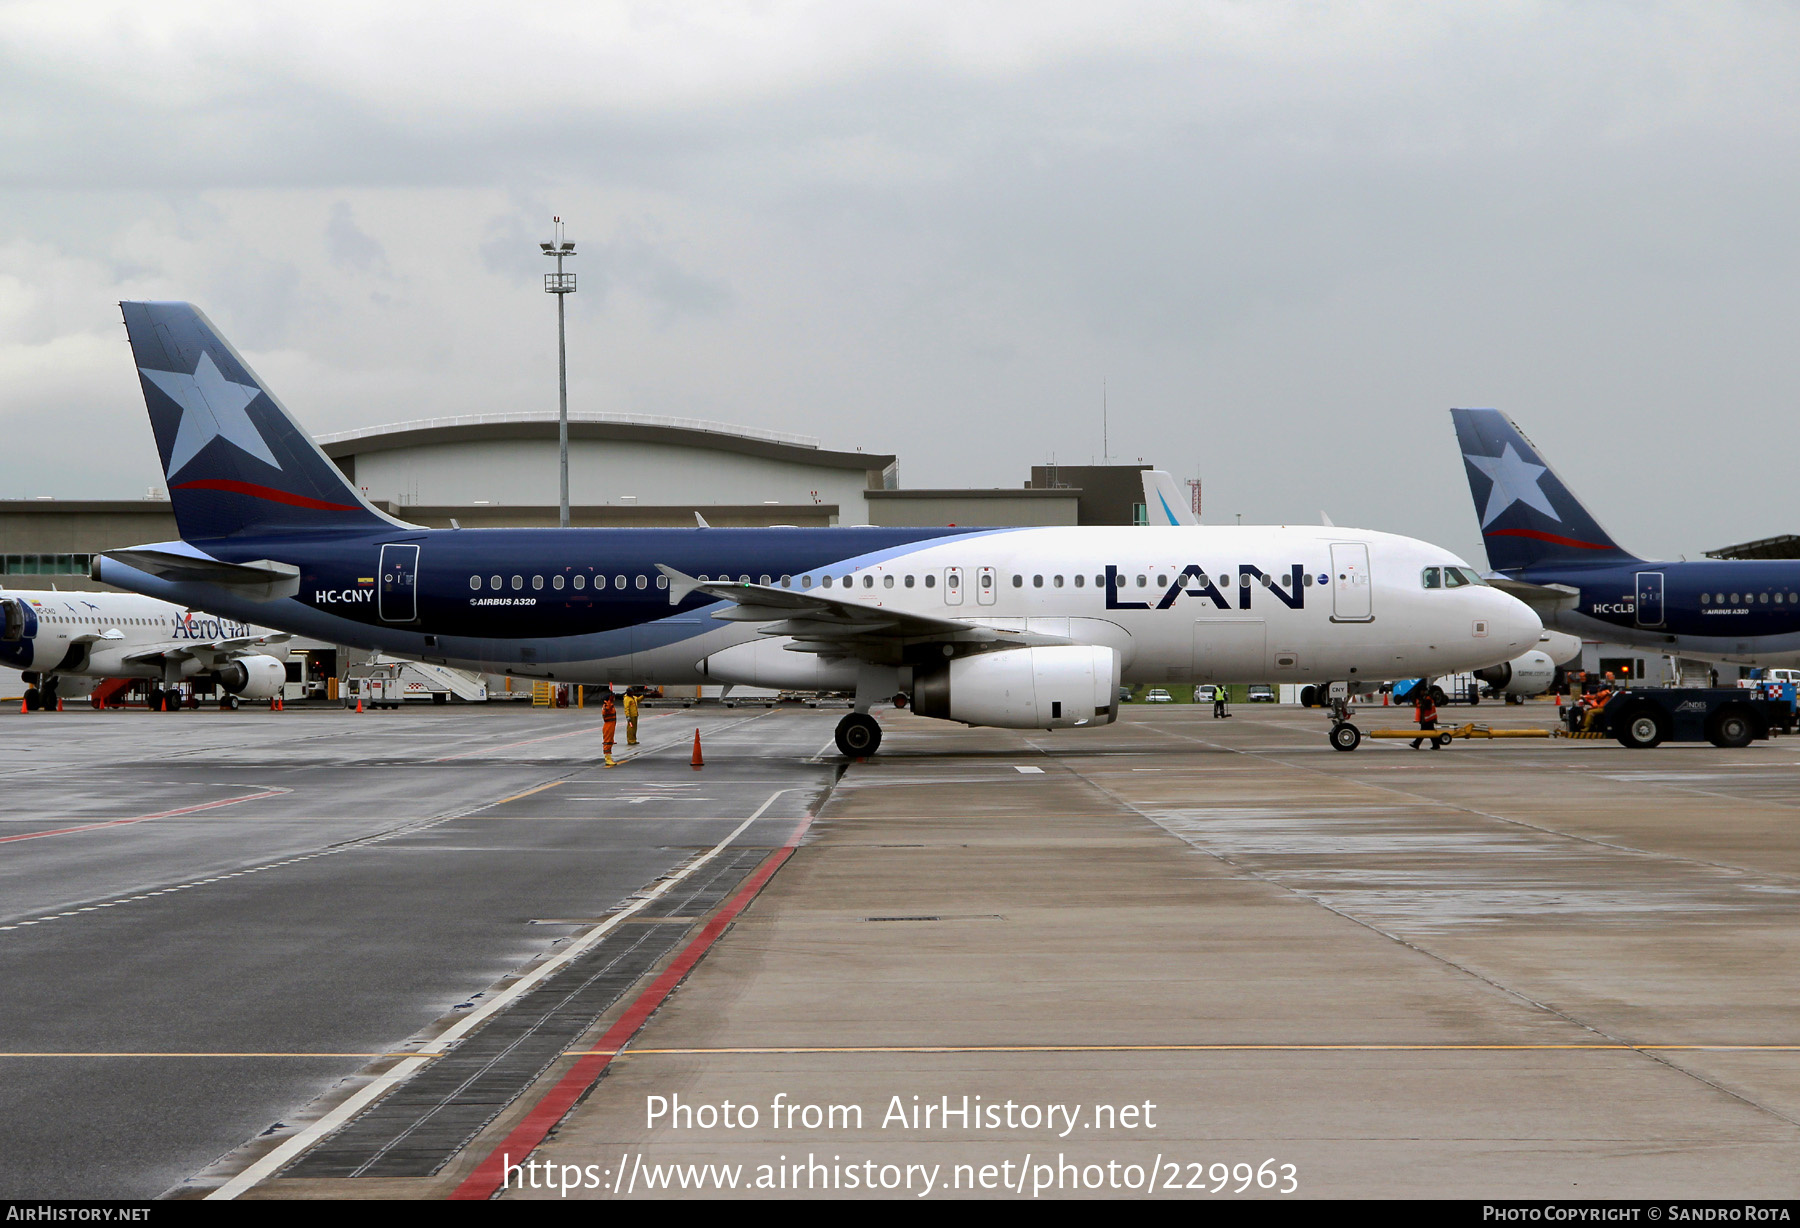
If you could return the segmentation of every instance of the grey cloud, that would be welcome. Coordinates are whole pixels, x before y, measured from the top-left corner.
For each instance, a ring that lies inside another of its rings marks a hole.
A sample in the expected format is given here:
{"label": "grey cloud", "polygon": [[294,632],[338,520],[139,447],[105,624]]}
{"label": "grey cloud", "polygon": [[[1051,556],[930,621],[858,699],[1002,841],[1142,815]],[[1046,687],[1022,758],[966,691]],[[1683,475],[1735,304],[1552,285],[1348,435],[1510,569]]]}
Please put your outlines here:
{"label": "grey cloud", "polygon": [[347,202],[339,201],[332,205],[325,232],[328,252],[337,264],[366,272],[385,272],[387,263],[385,250],[381,243],[360,229]]}

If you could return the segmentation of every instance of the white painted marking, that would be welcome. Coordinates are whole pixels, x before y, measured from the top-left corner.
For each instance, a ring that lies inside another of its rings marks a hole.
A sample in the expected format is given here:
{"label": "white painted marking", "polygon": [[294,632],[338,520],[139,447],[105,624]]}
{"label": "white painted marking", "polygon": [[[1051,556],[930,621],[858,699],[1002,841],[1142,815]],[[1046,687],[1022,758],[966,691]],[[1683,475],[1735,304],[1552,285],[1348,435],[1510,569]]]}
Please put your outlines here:
{"label": "white painted marking", "polygon": [[1033,766],[1015,766],[1015,770],[1022,774],[1044,774],[1044,768]]}
{"label": "white painted marking", "polygon": [[[771,794],[762,805],[720,842],[556,955],[424,1044],[438,1052],[460,1040],[481,1023],[602,940],[611,931],[723,852],[736,837],[764,815],[778,797],[792,789],[783,789]],[[301,1132],[282,1143],[207,1196],[206,1200],[232,1200],[259,1183],[434,1059],[425,1057],[407,1057]]]}

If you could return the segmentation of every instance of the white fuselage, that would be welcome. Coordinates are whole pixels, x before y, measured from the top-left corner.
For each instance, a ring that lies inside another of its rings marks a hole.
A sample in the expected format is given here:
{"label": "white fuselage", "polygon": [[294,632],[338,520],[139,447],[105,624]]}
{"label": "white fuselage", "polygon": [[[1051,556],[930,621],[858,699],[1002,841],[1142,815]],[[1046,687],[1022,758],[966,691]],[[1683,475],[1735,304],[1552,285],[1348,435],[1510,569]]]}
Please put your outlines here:
{"label": "white fuselage", "polygon": [[173,671],[176,677],[189,677],[207,668],[201,657],[186,655],[218,641],[277,634],[273,630],[224,619],[136,593],[0,589],[0,603],[15,602],[23,621],[16,639],[0,640],[0,666],[47,675],[99,678],[115,677],[168,678],[168,655],[181,657]]}

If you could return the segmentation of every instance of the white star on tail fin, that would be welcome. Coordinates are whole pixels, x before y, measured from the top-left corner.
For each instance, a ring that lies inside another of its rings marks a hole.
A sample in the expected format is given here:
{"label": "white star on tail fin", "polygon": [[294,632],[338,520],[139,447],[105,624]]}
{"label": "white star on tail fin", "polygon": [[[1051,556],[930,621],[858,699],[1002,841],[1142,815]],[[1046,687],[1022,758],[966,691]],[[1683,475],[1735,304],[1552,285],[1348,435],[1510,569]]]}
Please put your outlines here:
{"label": "white star on tail fin", "polygon": [[1560,523],[1562,519],[1539,484],[1539,478],[1548,471],[1546,466],[1532,463],[1519,456],[1508,441],[1498,457],[1465,454],[1466,460],[1491,479],[1492,484],[1483,513],[1482,525],[1484,529],[1514,503],[1523,503]]}
{"label": "white star on tail fin", "polygon": [[258,386],[234,383],[223,376],[208,353],[203,352],[192,374],[140,368],[141,373],[181,407],[181,418],[167,467],[167,475],[172,477],[212,440],[221,437],[248,454],[280,469],[278,462],[244,408],[261,393]]}

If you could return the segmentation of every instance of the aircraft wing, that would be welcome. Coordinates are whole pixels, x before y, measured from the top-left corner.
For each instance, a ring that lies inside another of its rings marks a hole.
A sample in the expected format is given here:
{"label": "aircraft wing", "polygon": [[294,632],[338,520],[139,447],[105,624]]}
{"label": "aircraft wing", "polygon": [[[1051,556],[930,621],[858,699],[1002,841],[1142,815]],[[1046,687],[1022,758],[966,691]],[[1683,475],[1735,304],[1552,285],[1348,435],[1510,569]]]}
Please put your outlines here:
{"label": "aircraft wing", "polygon": [[138,663],[173,660],[200,659],[214,667],[260,647],[282,643],[292,638],[288,633],[276,633],[268,635],[226,638],[207,642],[192,642],[149,649],[125,656],[124,661]]}
{"label": "aircraft wing", "polygon": [[803,591],[737,581],[702,581],[659,563],[658,568],[670,581],[670,604],[678,604],[695,591],[733,604],[728,608],[711,614],[720,621],[756,622],[761,635],[793,637],[789,650],[889,664],[900,663],[906,646],[930,643],[965,643],[1017,647],[1071,644],[1068,638],[889,609],[854,600],[834,597],[815,590]]}

